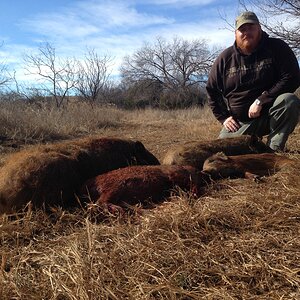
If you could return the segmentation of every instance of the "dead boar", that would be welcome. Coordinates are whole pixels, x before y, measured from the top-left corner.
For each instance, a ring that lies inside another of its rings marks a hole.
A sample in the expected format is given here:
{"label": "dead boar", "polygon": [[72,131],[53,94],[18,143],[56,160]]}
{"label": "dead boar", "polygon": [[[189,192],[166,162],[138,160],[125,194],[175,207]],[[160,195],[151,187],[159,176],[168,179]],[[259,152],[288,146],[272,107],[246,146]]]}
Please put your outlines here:
{"label": "dead boar", "polygon": [[89,202],[96,203],[101,206],[113,205],[119,207],[125,208],[129,205],[134,205],[139,204],[145,208],[150,204],[162,202],[166,197],[170,196],[171,191],[178,187],[186,191],[190,191],[196,196],[200,195],[203,187],[209,182],[209,176],[193,167],[189,166],[171,166],[161,165],[159,166],[133,166],[111,171],[88,180],[82,187],[80,198],[83,202]]}
{"label": "dead boar", "polygon": [[205,160],[203,167],[203,172],[207,173],[214,179],[231,177],[232,178],[246,178],[255,179],[261,176],[266,176],[271,175],[283,169],[284,168],[295,164],[295,161],[284,156],[273,153],[251,154],[240,155],[234,156],[228,156],[223,153],[217,153]]}
{"label": "dead boar", "polygon": [[0,170],[0,213],[6,213],[18,211],[31,201],[34,207],[49,206],[53,206],[72,207],[78,205],[74,194],[87,179],[103,173],[112,170],[130,165],[157,165],[159,162],[154,155],[147,150],[141,142],[114,138],[86,138],[48,145],[32,147],[13,154],[8,158]]}
{"label": "dead boar", "polygon": [[162,164],[171,165],[190,165],[201,169],[205,160],[212,155],[219,152],[223,152],[227,155],[237,155],[253,153],[271,153],[274,151],[266,145],[259,137],[253,136],[242,135],[237,137],[222,139],[218,139],[207,141],[192,141],[176,147],[168,152],[163,159]]}

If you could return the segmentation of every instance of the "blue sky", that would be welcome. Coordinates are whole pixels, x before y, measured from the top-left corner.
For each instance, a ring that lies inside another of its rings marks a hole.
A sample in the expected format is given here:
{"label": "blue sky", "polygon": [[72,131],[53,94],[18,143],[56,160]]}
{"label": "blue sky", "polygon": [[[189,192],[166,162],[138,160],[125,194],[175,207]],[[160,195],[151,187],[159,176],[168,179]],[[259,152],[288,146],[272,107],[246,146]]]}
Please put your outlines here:
{"label": "blue sky", "polygon": [[234,32],[224,28],[229,25],[219,16],[225,16],[230,24],[234,24],[234,19],[240,10],[237,0],[127,0],[33,0],[0,0],[0,41],[3,45],[0,49],[0,61],[13,66],[21,77],[22,59],[23,53],[34,53],[42,42],[48,42],[52,44],[60,56],[80,58],[87,49],[93,49],[101,55],[108,55],[114,58],[114,72],[116,72],[124,56],[132,53],[143,45],[144,41],[152,43],[158,35],[170,39],[175,36],[190,40],[197,39],[206,39],[211,46],[215,45],[226,47],[232,44],[234,40]]}

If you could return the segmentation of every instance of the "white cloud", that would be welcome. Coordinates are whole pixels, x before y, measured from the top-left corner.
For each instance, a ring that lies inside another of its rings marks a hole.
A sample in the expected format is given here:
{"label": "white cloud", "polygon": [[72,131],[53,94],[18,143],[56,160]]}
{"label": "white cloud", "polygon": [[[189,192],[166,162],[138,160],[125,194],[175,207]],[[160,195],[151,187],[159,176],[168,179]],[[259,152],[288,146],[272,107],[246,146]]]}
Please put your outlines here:
{"label": "white cloud", "polygon": [[60,36],[68,38],[84,37],[99,32],[99,28],[96,26],[83,21],[79,19],[73,15],[66,15],[53,14],[49,15],[42,15],[38,16],[33,19],[29,20],[24,20],[19,26],[25,27],[29,32],[29,30],[39,34],[42,36],[51,38]]}
{"label": "white cloud", "polygon": [[136,26],[145,27],[149,25],[164,24],[168,24],[174,22],[175,20],[171,18],[165,17],[158,15],[149,14],[144,12],[139,12],[133,5],[128,2],[120,1],[103,2],[81,2],[78,6],[81,12],[81,17],[85,13],[91,21],[99,24],[107,28],[113,26],[127,26],[132,27]]}
{"label": "white cloud", "polygon": [[82,38],[97,34],[101,34],[110,31],[127,31],[135,27],[139,28],[148,26],[170,24],[176,21],[171,18],[139,12],[132,6],[128,3],[120,2],[116,1],[112,2],[104,2],[106,3],[85,1],[86,2],[79,2],[76,6],[71,8],[66,11],[48,14],[40,14],[31,19],[25,19],[19,23],[23,30],[32,31],[39,34],[45,38],[55,39],[64,38],[68,40],[75,38]]}

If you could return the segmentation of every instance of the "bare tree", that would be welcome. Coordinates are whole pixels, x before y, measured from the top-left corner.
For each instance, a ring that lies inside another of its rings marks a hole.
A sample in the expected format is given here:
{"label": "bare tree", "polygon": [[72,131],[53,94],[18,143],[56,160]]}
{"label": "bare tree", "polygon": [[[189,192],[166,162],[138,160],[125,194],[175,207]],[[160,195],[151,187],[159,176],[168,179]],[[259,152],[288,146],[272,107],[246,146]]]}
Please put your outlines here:
{"label": "bare tree", "polygon": [[56,106],[59,107],[68,99],[70,91],[73,89],[76,83],[76,72],[74,72],[76,65],[75,60],[67,59],[60,59],[56,56],[56,52],[54,47],[50,43],[45,43],[39,47],[38,54],[31,54],[25,55],[24,59],[25,63],[25,68],[29,74],[38,75],[41,83],[41,89],[45,92],[52,96],[55,101]]}
{"label": "bare tree", "polygon": [[7,67],[4,63],[0,62],[0,86],[6,85],[10,80],[10,78],[8,76]]}
{"label": "bare tree", "polygon": [[[256,8],[260,12],[262,16],[260,19],[261,22],[268,32],[286,41],[294,51],[297,56],[300,56],[300,0],[240,0],[241,5],[246,9],[251,9]],[[276,20],[276,17],[281,17],[280,20],[275,23],[270,23],[270,21]]]}
{"label": "bare tree", "polygon": [[[1,61],[0,64],[0,87],[4,86],[5,85],[11,81],[11,79],[10,75],[8,71],[8,67],[4,61]],[[3,42],[0,46],[0,49],[3,45]]]}
{"label": "bare tree", "polygon": [[128,84],[133,84],[137,82],[159,84],[163,86],[164,91],[175,95],[184,102],[188,94],[189,88],[195,85],[200,84],[206,81],[206,77],[212,64],[216,57],[217,52],[210,51],[205,40],[199,40],[189,41],[175,37],[170,43],[159,36],[153,45],[149,44],[145,44],[141,49],[137,51],[131,56],[126,56],[121,68],[121,72],[123,79]]}
{"label": "bare tree", "polygon": [[108,70],[110,64],[112,60],[111,57],[106,56],[100,57],[93,49],[88,51],[83,62],[78,62],[78,78],[76,86],[76,90],[78,91],[80,96],[91,103],[95,103],[100,97],[103,93],[107,85],[110,74]]}

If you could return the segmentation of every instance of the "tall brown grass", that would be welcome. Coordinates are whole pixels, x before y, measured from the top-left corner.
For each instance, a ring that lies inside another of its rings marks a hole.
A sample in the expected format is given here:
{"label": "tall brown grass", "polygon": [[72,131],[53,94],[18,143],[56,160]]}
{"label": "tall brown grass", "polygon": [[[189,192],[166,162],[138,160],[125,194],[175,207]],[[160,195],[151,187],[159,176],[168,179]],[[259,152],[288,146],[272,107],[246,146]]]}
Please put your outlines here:
{"label": "tall brown grass", "polygon": [[[0,216],[0,299],[183,299],[300,299],[300,230],[300,171],[296,164],[292,169],[265,178],[259,183],[241,179],[220,180],[210,185],[202,197],[196,198],[181,191],[174,191],[173,197],[161,205],[121,220],[109,216],[105,222],[97,222],[95,217],[83,209],[73,212],[56,209],[47,216],[42,210],[34,211],[29,207],[19,214]],[[35,109],[19,106],[5,107],[1,104],[0,114],[1,134],[23,142],[26,137],[32,142],[50,142],[54,139],[96,134],[139,139],[156,155],[161,159],[168,148],[177,143],[194,139],[206,140],[216,137],[220,128],[207,108],[202,109],[196,108],[177,111],[144,110],[132,111],[123,111],[112,108],[97,107],[92,109],[82,104],[71,106],[64,112],[46,108]],[[298,126],[288,141],[289,152],[284,154],[300,162],[300,127]],[[1,149],[4,160],[7,146],[3,144]]]}
{"label": "tall brown grass", "polygon": [[40,141],[67,138],[74,136],[83,135],[88,133],[95,132],[100,128],[104,128],[108,126],[117,127],[121,118],[123,120],[124,112],[113,108],[101,107],[92,107],[88,104],[83,102],[76,103],[72,103],[63,108],[59,109],[57,107],[45,104],[36,105],[34,104],[30,105],[26,103],[18,102],[0,102],[0,134],[10,136],[14,138],[21,138],[27,141],[36,140]]}

